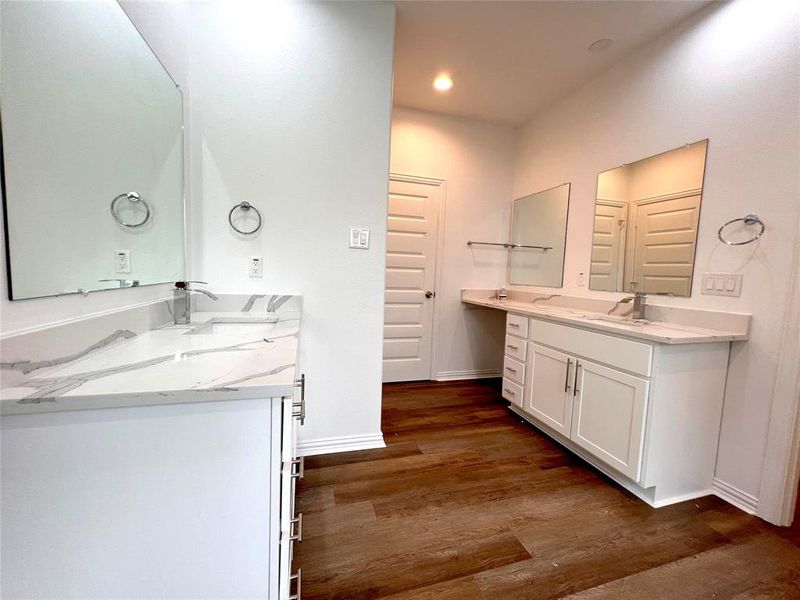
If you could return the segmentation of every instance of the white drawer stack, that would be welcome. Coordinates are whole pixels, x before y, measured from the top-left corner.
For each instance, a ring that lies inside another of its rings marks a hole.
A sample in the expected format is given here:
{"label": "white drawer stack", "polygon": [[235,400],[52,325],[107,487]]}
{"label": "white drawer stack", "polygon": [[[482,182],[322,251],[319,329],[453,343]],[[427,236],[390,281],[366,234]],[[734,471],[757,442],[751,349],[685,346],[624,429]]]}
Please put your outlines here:
{"label": "white drawer stack", "polygon": [[527,345],[526,339],[528,335],[529,319],[521,316],[509,313],[507,316],[505,346],[505,353],[503,371],[502,396],[513,404],[519,407],[523,406]]}

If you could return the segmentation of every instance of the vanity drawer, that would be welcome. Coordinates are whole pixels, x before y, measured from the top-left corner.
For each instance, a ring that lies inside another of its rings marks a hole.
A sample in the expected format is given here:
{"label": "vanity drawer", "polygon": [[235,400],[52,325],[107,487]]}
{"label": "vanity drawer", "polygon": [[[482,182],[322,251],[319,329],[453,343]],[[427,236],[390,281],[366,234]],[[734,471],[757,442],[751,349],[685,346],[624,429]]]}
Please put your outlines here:
{"label": "vanity drawer", "polygon": [[511,335],[506,335],[505,342],[505,355],[509,356],[523,362],[526,360],[526,347],[527,345],[524,339],[521,339]]}
{"label": "vanity drawer", "polygon": [[516,406],[522,407],[523,403],[523,388],[519,385],[507,378],[503,378],[502,387],[502,396]]}
{"label": "vanity drawer", "polygon": [[616,368],[647,377],[651,375],[653,345],[628,339],[549,322],[531,319],[531,339],[537,342],[573,355],[581,356]]}
{"label": "vanity drawer", "polygon": [[507,315],[507,333],[518,337],[525,338],[528,336],[528,328],[529,318],[509,313]]}
{"label": "vanity drawer", "polygon": [[508,356],[505,356],[504,361],[503,376],[508,379],[520,385],[524,385],[525,364],[518,361]]}

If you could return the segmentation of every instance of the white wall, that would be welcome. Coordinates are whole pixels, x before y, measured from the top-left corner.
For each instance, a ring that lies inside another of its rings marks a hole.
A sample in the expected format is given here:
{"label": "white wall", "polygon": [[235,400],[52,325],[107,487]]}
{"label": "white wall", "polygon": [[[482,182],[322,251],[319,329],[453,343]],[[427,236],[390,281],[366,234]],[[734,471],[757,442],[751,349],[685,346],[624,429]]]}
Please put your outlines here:
{"label": "white wall", "polygon": [[[193,275],[210,283],[209,289],[220,292],[291,292],[302,294],[304,303],[300,366],[308,375],[307,420],[300,432],[301,444],[313,444],[332,437],[379,437],[380,429],[384,264],[388,177],[394,6],[389,3],[330,2],[242,3],[192,3],[191,8],[192,63],[191,164],[193,199]],[[263,229],[248,238],[234,233],[228,223],[229,208],[246,199],[264,214]],[[348,249],[348,226],[371,228],[371,246],[368,251]],[[263,280],[248,277],[248,256],[264,257]]]}
{"label": "white wall", "polygon": [[517,136],[516,131],[507,127],[395,106],[392,116],[391,172],[445,180],[444,236],[436,296],[438,340],[435,357],[436,377],[467,376],[478,371],[501,371],[503,351],[502,328],[496,325],[503,315],[494,311],[468,308],[460,302],[460,288],[498,288],[506,284],[506,250],[481,247],[467,248],[467,240],[504,242],[508,237],[512,199],[513,159]]}
{"label": "white wall", "polygon": [[[157,285],[134,289],[112,290],[91,293],[87,296],[76,295],[15,301],[8,301],[5,247],[5,239],[0,242],[0,334],[5,335],[24,330],[144,303],[170,295],[171,285]],[[189,71],[188,36],[188,4],[181,3],[141,2],[123,0],[122,6],[175,80],[184,90],[184,99],[186,103]],[[0,227],[0,237],[5,235]]]}
{"label": "white wall", "polygon": [[[691,299],[664,299],[663,303],[752,313],[754,317],[751,340],[733,345],[718,457],[717,478],[747,494],[758,496],[781,336],[789,288],[790,269],[800,206],[798,100],[798,72],[800,65],[796,8],[789,2],[760,3],[743,1],[714,5],[658,39],[525,126],[517,159],[515,197],[546,187],[554,181],[572,181],[564,292],[588,296],[587,288],[575,286],[578,271],[589,272],[596,176],[599,172],[701,139],[710,138],[695,272],[743,272],[744,290],[740,299],[700,295],[700,277],[695,278]],[[768,226],[760,243],[733,248],[716,241],[716,230],[723,222],[755,210]],[[594,291],[593,296],[613,296]]]}

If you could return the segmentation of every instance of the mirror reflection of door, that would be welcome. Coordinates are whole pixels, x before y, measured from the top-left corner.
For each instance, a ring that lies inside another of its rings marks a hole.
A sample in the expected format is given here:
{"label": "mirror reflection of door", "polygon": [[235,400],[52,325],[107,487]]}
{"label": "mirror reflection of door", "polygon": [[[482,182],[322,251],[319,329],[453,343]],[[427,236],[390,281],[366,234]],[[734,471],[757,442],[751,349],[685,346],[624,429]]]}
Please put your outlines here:
{"label": "mirror reflection of door", "polygon": [[624,251],[627,216],[627,207],[626,203],[604,200],[598,200],[596,205],[590,281],[590,287],[594,290],[617,291],[622,283],[624,275]]}
{"label": "mirror reflection of door", "polygon": [[700,194],[691,196],[637,203],[633,208],[636,214],[634,220],[636,230],[628,291],[641,291],[682,296],[690,296],[691,290],[692,272],[700,204]]}
{"label": "mirror reflection of door", "polygon": [[690,296],[691,290],[708,140],[704,140],[598,174],[589,289],[616,292],[638,292]]}

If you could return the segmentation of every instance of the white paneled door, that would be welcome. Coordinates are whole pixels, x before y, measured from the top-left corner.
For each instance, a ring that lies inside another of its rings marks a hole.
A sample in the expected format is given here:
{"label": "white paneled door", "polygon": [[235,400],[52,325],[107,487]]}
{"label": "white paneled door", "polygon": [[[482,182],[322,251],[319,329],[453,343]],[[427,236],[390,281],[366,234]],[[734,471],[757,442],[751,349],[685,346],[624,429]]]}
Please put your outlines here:
{"label": "white paneled door", "polygon": [[385,382],[423,380],[431,378],[432,326],[435,291],[435,261],[438,221],[442,198],[442,182],[391,177],[389,185],[387,238],[383,365],[383,378]]}

